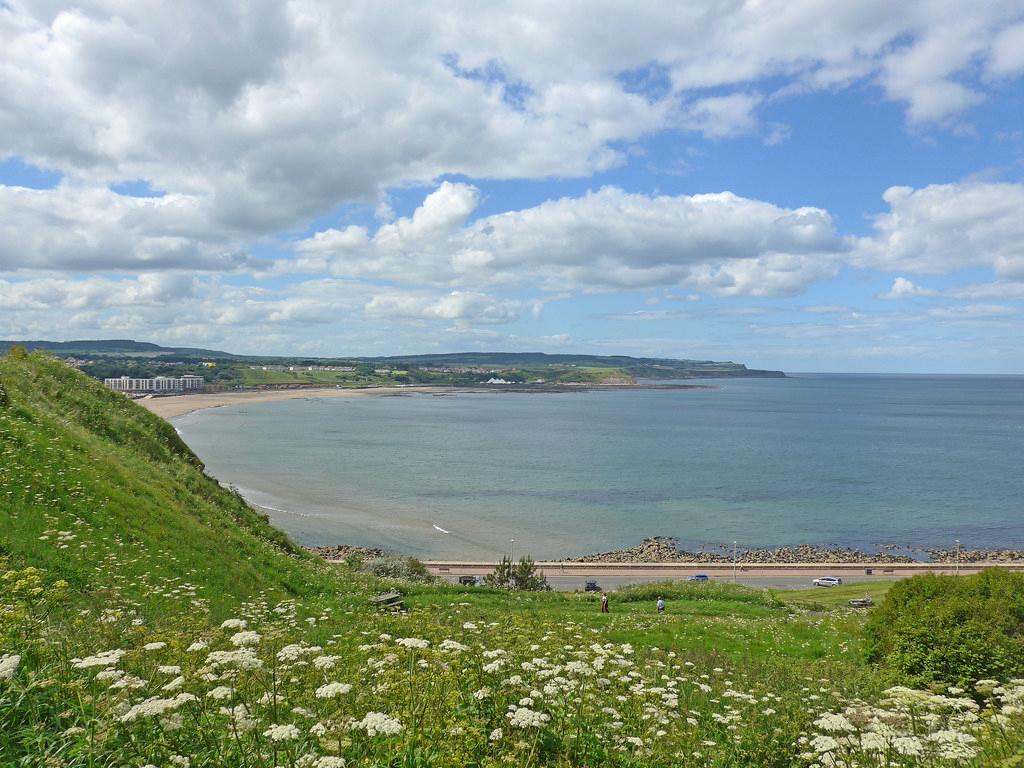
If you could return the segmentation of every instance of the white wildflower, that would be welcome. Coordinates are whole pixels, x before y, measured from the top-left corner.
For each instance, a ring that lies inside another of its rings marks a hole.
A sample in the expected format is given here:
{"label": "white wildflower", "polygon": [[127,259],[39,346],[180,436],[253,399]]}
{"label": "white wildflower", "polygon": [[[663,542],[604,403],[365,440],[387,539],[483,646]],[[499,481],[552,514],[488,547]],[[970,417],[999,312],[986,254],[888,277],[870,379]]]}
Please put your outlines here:
{"label": "white wildflower", "polygon": [[185,684],[185,677],[179,675],[163,686],[162,686],[161,690],[171,692],[179,689]]}
{"label": "white wildflower", "polygon": [[819,729],[833,733],[838,732],[852,732],[856,729],[844,715],[836,713],[826,713],[814,721],[814,725]]}
{"label": "white wildflower", "polygon": [[923,746],[921,742],[917,737],[911,736],[902,736],[893,739],[892,746],[899,754],[909,756],[916,756],[921,754],[923,750]]}
{"label": "white wildflower", "polygon": [[262,638],[260,634],[254,631],[242,631],[235,634],[230,638],[233,645],[240,647],[244,647],[258,645]]}
{"label": "white wildflower", "polygon": [[368,736],[372,737],[378,735],[396,735],[402,732],[402,725],[398,720],[390,717],[386,714],[379,712],[368,712],[361,721],[353,723],[352,728],[365,731]]}
{"label": "white wildflower", "polygon": [[83,669],[100,666],[105,667],[115,666],[127,652],[119,649],[102,652],[98,654],[80,659],[71,659],[72,667],[76,669]]}
{"label": "white wildflower", "polygon": [[213,651],[207,657],[207,662],[215,667],[224,666],[235,666],[242,669],[256,669],[262,667],[263,663],[251,648],[244,648],[234,651]]}
{"label": "white wildflower", "polygon": [[21,655],[5,654],[0,657],[0,680],[7,680],[12,679],[21,661]]}
{"label": "white wildflower", "polygon": [[172,712],[186,703],[197,700],[195,696],[189,693],[180,693],[174,697],[166,699],[157,697],[152,697],[129,708],[130,709],[119,718],[122,723],[133,722],[141,718],[156,717]]}
{"label": "white wildflower", "polygon": [[346,694],[352,689],[352,685],[346,683],[332,682],[316,688],[315,694],[316,698],[327,699],[333,698],[339,695]]}
{"label": "white wildflower", "polygon": [[428,640],[417,638],[398,638],[395,642],[400,646],[412,649],[426,649],[430,644]]}
{"label": "white wildflower", "polygon": [[291,724],[271,724],[262,734],[271,741],[280,742],[294,740],[299,738],[301,734],[298,728]]}
{"label": "white wildflower", "polygon": [[537,728],[541,728],[544,724],[550,720],[550,716],[544,713],[534,711],[526,707],[521,707],[512,712],[506,714],[510,721],[510,725],[514,727],[523,729],[532,727]]}
{"label": "white wildflower", "polygon": [[229,630],[243,630],[247,628],[248,624],[246,620],[240,619],[227,619],[220,625],[222,629]]}
{"label": "white wildflower", "polygon": [[234,691],[231,687],[225,686],[217,686],[206,693],[206,696],[215,700],[224,700],[229,698],[233,695]]}
{"label": "white wildflower", "polygon": [[167,647],[167,643],[162,641],[158,641],[154,642],[148,643],[143,646],[143,650],[148,651],[152,651],[161,650]]}

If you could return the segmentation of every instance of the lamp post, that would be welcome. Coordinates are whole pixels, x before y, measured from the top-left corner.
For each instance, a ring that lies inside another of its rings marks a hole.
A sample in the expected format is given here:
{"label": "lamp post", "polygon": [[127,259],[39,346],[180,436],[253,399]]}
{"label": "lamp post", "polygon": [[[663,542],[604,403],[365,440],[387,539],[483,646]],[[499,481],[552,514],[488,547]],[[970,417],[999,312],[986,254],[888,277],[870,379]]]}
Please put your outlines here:
{"label": "lamp post", "polygon": [[510,562],[511,560],[514,564],[514,544],[515,540],[514,538],[510,538]]}
{"label": "lamp post", "polygon": [[955,575],[959,576],[960,560],[960,539],[955,539],[956,547],[955,573]]}
{"label": "lamp post", "polygon": [[734,539],[733,544],[733,582],[736,583],[737,579],[737,543]]}

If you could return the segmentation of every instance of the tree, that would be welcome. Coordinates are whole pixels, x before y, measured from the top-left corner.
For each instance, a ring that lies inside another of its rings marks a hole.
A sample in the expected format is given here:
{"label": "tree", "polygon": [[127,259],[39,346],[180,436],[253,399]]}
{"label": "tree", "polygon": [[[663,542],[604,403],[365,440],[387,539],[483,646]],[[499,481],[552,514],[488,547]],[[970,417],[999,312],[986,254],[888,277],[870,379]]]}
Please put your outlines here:
{"label": "tree", "polygon": [[508,556],[504,556],[493,572],[484,577],[485,585],[518,591],[545,591],[550,590],[550,586],[544,576],[538,572],[536,565],[532,558],[523,556],[518,563],[513,563]]}

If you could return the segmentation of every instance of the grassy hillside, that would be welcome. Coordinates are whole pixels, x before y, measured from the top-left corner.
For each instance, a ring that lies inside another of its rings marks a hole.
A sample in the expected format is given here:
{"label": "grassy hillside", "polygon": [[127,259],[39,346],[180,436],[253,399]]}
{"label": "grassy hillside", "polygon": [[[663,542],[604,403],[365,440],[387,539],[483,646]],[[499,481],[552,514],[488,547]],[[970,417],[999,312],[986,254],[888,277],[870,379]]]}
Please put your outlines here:
{"label": "grassy hillside", "polygon": [[[0,359],[0,765],[75,768],[275,768],[337,768],[341,766],[638,766],[644,768],[679,766],[1009,766],[1024,749],[1024,683],[981,682],[966,690],[937,683],[929,692],[886,687],[904,680],[867,664],[863,613],[846,607],[839,594],[774,594],[723,583],[642,585],[612,593],[612,613],[600,614],[593,594],[520,593],[386,582],[312,560],[210,477],[168,424],[54,360],[31,354]],[[396,586],[406,594],[407,614],[377,614],[366,598]],[[653,611],[658,595],[668,602],[665,615]]]}
{"label": "grassy hillside", "polygon": [[[263,590],[280,595],[301,595],[324,586],[309,557],[239,498],[202,472],[202,465],[168,423],[54,359],[35,353],[22,358],[0,357],[0,488],[0,551],[17,563],[31,564],[69,582],[74,590],[106,600],[106,590],[115,589],[130,598],[154,597],[165,579],[184,578],[198,584],[217,612]],[[120,582],[112,583],[105,562],[115,553],[121,560]]]}

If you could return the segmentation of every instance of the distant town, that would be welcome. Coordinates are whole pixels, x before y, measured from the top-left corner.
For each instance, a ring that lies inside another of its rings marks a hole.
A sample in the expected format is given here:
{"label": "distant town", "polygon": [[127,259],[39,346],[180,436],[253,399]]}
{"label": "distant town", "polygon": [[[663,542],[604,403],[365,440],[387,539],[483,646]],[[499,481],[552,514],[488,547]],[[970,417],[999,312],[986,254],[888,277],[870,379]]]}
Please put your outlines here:
{"label": "distant town", "polygon": [[780,371],[750,369],[736,362],[607,356],[488,352],[451,353],[373,358],[316,358],[304,356],[248,356],[201,348],[173,348],[129,340],[90,340],[63,342],[37,341],[0,341],[0,354],[14,344],[49,352],[116,391],[135,397],[174,395],[183,393],[331,387],[360,388],[409,385],[424,386],[501,386],[558,388],[565,386],[624,386],[646,381],[662,382],[729,377],[784,377]]}

